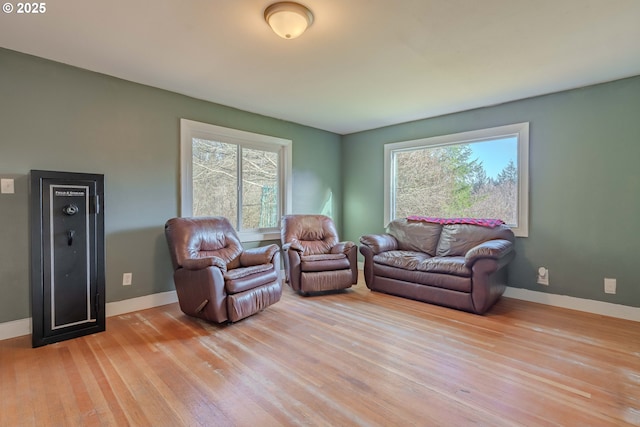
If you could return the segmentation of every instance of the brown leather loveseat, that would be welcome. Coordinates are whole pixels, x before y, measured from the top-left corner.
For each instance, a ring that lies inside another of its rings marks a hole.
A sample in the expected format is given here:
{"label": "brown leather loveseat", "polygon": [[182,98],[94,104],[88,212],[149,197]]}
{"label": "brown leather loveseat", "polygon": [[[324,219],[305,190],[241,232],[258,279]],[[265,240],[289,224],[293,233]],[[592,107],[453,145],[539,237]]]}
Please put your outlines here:
{"label": "brown leather loveseat", "polygon": [[479,314],[486,312],[503,294],[507,281],[507,265],[514,257],[514,235],[511,229],[503,224],[492,227],[468,224],[441,224],[403,218],[392,221],[388,226],[385,234],[361,236],[360,252],[365,256],[364,273],[366,284],[369,289],[421,301],[450,307]]}

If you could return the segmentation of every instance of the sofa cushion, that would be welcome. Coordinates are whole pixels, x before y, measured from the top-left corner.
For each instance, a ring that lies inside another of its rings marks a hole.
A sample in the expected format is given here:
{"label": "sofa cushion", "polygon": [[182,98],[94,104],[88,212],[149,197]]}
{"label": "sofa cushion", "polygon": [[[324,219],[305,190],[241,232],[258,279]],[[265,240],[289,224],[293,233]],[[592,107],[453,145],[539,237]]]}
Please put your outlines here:
{"label": "sofa cushion", "polygon": [[439,224],[429,223],[418,221],[410,221],[405,218],[402,218],[391,221],[387,227],[387,233],[395,237],[398,242],[398,248],[401,250],[423,252],[431,256],[436,255],[436,251],[441,232],[443,226]]}
{"label": "sofa cushion", "polygon": [[373,257],[374,262],[377,263],[399,268],[406,270],[415,270],[420,263],[429,257],[428,255],[422,252],[396,250],[394,251],[389,251],[378,254]]}
{"label": "sofa cushion", "polygon": [[415,270],[436,273],[448,274],[465,277],[471,277],[472,272],[470,268],[465,265],[465,257],[461,256],[456,256],[452,257],[434,257],[426,259],[418,264]]}
{"label": "sofa cushion", "polygon": [[513,234],[511,230],[508,226],[503,225],[493,228],[467,224],[455,224],[442,226],[439,242],[437,246],[436,256],[464,256],[468,250],[484,242],[495,239],[504,239],[512,241],[514,240]]}

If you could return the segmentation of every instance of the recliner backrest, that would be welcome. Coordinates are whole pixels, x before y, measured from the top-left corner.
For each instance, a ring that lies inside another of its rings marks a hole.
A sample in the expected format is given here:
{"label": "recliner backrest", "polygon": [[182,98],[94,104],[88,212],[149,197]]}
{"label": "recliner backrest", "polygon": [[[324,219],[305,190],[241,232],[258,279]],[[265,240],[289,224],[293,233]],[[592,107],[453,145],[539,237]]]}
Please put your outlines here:
{"label": "recliner backrest", "polygon": [[286,215],[282,217],[281,239],[283,244],[297,241],[304,249],[304,255],[316,255],[329,253],[332,247],[339,243],[339,237],[334,222],[330,217],[323,215]]}
{"label": "recliner backrest", "polygon": [[240,255],[243,251],[240,239],[228,220],[224,217],[195,217],[191,218],[175,218],[168,220],[165,226],[165,232],[169,246],[174,271],[182,266],[183,260],[216,256],[227,262],[227,269],[232,269],[240,266]]}

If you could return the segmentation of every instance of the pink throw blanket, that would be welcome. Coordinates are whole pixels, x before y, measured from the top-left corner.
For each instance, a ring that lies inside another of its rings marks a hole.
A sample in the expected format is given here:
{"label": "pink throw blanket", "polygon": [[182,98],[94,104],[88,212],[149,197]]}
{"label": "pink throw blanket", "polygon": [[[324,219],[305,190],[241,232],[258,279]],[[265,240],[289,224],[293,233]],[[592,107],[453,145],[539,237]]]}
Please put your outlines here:
{"label": "pink throw blanket", "polygon": [[496,227],[500,225],[505,224],[503,220],[498,219],[486,218],[447,218],[431,217],[412,215],[407,217],[408,220],[421,221],[440,224],[469,224],[482,226],[492,228]]}

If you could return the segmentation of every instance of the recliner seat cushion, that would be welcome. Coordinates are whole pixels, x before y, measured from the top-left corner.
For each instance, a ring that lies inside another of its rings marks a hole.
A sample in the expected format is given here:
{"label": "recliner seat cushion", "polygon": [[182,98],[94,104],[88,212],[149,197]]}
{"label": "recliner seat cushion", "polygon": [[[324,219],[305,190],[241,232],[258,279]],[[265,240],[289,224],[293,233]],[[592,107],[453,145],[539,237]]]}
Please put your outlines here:
{"label": "recliner seat cushion", "polygon": [[250,275],[259,273],[271,270],[274,268],[273,264],[262,264],[246,267],[241,267],[225,272],[224,275],[225,280],[236,280]]}
{"label": "recliner seat cushion", "polygon": [[278,278],[278,274],[273,265],[271,264],[262,265],[249,267],[239,268],[231,270],[224,274],[225,289],[229,294],[233,294],[256,288],[263,285],[276,281]]}
{"label": "recliner seat cushion", "polygon": [[329,271],[334,270],[349,269],[350,265],[349,261],[345,254],[342,253],[338,254],[323,254],[303,256],[301,258],[301,271],[308,272]]}

